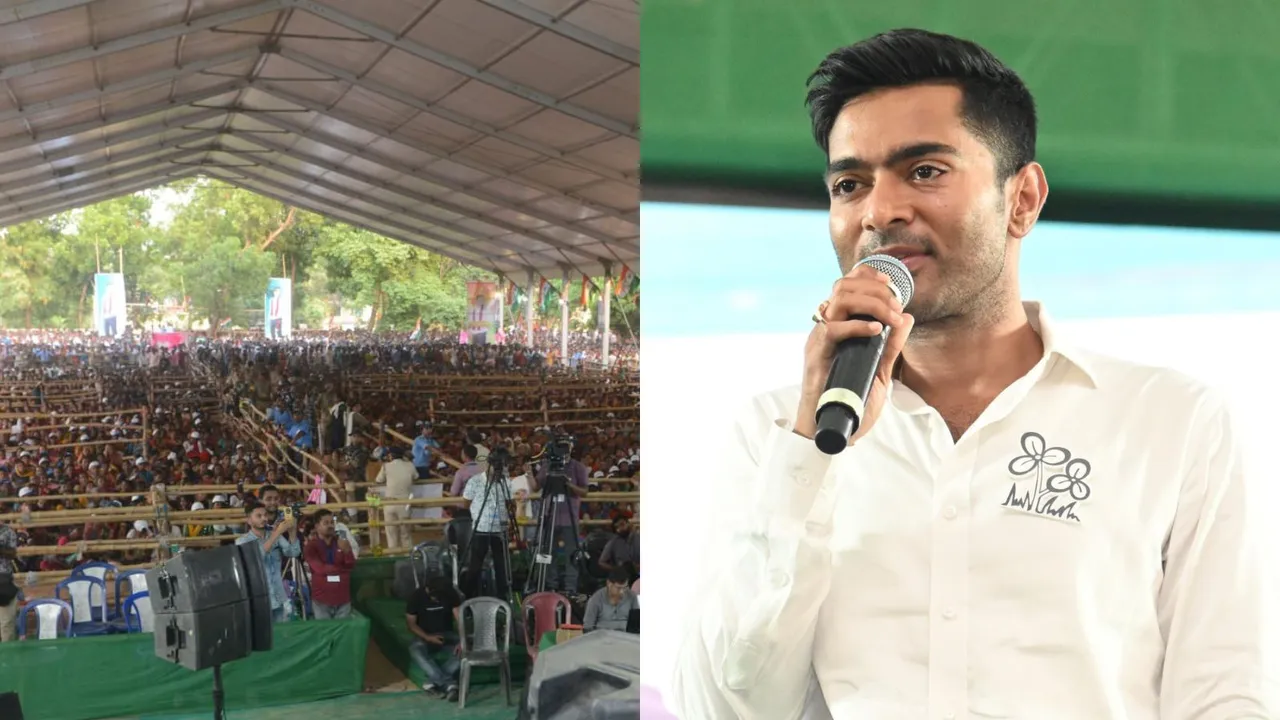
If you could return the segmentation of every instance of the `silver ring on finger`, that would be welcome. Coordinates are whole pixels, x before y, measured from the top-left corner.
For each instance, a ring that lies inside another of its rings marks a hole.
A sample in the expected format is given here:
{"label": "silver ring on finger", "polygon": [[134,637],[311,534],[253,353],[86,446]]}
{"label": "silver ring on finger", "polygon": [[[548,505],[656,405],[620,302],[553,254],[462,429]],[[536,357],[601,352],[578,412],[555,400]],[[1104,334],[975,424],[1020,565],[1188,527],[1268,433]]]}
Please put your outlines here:
{"label": "silver ring on finger", "polygon": [[811,320],[816,324],[827,324],[827,321],[825,317],[825,311],[829,305],[829,301],[823,301],[818,308]]}

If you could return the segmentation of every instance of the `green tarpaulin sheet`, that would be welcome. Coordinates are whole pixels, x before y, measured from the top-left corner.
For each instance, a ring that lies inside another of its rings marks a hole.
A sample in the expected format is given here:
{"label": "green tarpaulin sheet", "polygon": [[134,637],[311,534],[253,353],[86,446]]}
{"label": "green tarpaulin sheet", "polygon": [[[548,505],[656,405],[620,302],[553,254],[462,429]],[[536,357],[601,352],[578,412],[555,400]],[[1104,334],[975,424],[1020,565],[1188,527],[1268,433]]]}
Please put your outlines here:
{"label": "green tarpaulin sheet", "polygon": [[[212,670],[194,672],[155,657],[151,633],[0,643],[0,692],[17,691],[28,720],[87,720],[163,712],[212,711]],[[228,710],[312,701],[362,692],[370,624],[366,617],[355,615],[349,620],[293,622],[276,626],[273,649],[231,663],[222,668]]]}

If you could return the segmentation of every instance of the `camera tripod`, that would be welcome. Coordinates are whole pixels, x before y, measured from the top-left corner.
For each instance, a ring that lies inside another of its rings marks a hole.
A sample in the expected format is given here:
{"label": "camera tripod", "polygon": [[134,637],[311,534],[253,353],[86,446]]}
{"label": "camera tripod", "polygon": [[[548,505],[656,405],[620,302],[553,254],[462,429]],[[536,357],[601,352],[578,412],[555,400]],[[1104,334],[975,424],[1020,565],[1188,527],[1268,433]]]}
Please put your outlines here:
{"label": "camera tripod", "polygon": [[[290,576],[293,580],[293,588],[288,594],[289,607],[297,609],[297,617],[304,620],[308,617],[308,610],[306,598],[311,597],[311,586],[309,570],[300,555],[299,557],[285,557],[282,569],[282,578]],[[294,532],[298,532],[300,545],[305,546],[305,542],[299,528],[295,525]],[[299,515],[294,514],[296,523]],[[305,586],[305,596],[303,592]]]}
{"label": "camera tripod", "polygon": [[546,480],[542,484],[542,498],[532,554],[533,560],[526,587],[526,594],[546,591],[550,571],[554,560],[559,527],[558,522],[560,507],[566,507],[570,526],[575,541],[573,549],[565,547],[565,563],[577,563],[580,549],[576,540],[578,533],[577,521],[568,497],[569,478],[563,468],[548,469]]}
{"label": "camera tripod", "polygon": [[[512,537],[519,537],[510,490],[506,482],[506,467],[500,464],[496,464],[491,461],[489,468],[486,472],[486,486],[482,500],[476,512],[472,513],[472,530],[468,537],[465,547],[460,549],[460,556],[454,561],[469,568],[472,561],[471,548],[478,535],[483,535],[485,540],[492,536],[497,535],[503,560],[503,572],[507,594],[506,601],[516,604],[516,595],[512,575],[512,559],[509,546]],[[502,503],[506,516],[506,526],[496,533],[481,533],[478,529],[478,524],[484,516],[485,508],[491,499]],[[484,567],[474,569],[477,579],[477,586]],[[494,565],[497,566],[496,558],[485,558],[495,560]],[[495,499],[495,484],[497,497]]]}

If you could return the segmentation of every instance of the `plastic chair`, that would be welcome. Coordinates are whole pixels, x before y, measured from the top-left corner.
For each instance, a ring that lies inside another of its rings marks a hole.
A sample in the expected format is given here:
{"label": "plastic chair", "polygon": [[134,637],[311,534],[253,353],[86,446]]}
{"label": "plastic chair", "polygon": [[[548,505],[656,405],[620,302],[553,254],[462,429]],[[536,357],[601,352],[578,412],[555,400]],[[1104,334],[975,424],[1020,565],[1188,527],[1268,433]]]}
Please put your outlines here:
{"label": "plastic chair", "polygon": [[[18,635],[26,639],[55,639],[60,636],[65,637],[73,637],[73,611],[71,606],[64,601],[52,598],[41,598],[27,603],[20,612],[18,620]],[[36,619],[36,634],[34,638],[28,636],[28,616],[34,612]]]}
{"label": "plastic chair", "polygon": [[416,587],[421,588],[425,586],[427,580],[432,577],[449,577],[451,573],[456,577],[457,573],[453,553],[448,545],[439,541],[425,541],[413,547],[410,553],[410,562]]}
{"label": "plastic chair", "polygon": [[126,623],[126,631],[130,633],[152,633],[154,629],[154,614],[148,590],[129,595],[126,599],[123,609],[123,613]]}
{"label": "plastic chair", "polygon": [[[526,597],[521,605],[522,615],[524,619],[524,635],[526,648],[531,661],[536,660],[538,652],[538,646],[543,635],[547,632],[556,630],[560,625],[569,621],[572,611],[572,604],[566,597],[554,592],[539,592]],[[530,615],[534,616],[530,622]]]}
{"label": "plastic chair", "polygon": [[[113,564],[105,562],[95,561],[82,564],[72,570],[72,577],[83,575],[103,580],[104,586],[104,595],[101,601],[105,605],[105,588],[114,578],[119,570]],[[96,595],[90,598],[95,607],[99,606],[100,600]],[[115,609],[118,613],[118,604]],[[103,616],[104,620],[109,618]]]}
{"label": "plastic chair", "polygon": [[55,587],[55,596],[61,600],[65,590],[72,613],[72,623],[71,634],[75,636],[107,634],[112,629],[107,621],[106,588],[103,580],[85,575],[75,575],[58,583]]}
{"label": "plastic chair", "polygon": [[[123,600],[133,594],[147,591],[146,570],[140,569],[122,571],[116,575],[115,583],[114,606],[115,610],[114,617],[118,618],[123,616]],[[122,595],[122,586],[126,582],[129,590]]]}
{"label": "plastic chair", "polygon": [[[461,654],[460,663],[459,708],[464,710],[472,667],[498,667],[507,705],[511,705],[511,676],[509,655],[513,620],[512,608],[507,602],[490,597],[476,597],[463,602],[458,612],[463,630],[460,634]],[[472,620],[470,633],[466,632],[468,617]]]}

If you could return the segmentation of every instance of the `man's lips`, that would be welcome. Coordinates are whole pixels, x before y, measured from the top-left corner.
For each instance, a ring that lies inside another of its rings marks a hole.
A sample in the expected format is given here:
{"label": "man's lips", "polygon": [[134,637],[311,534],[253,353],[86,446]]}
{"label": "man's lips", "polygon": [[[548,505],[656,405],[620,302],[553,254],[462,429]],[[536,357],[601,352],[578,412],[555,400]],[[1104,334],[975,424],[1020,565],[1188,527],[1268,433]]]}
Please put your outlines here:
{"label": "man's lips", "polygon": [[913,272],[919,268],[927,261],[930,256],[924,251],[917,248],[899,247],[889,247],[878,251],[878,254],[893,256],[903,262],[907,269]]}

